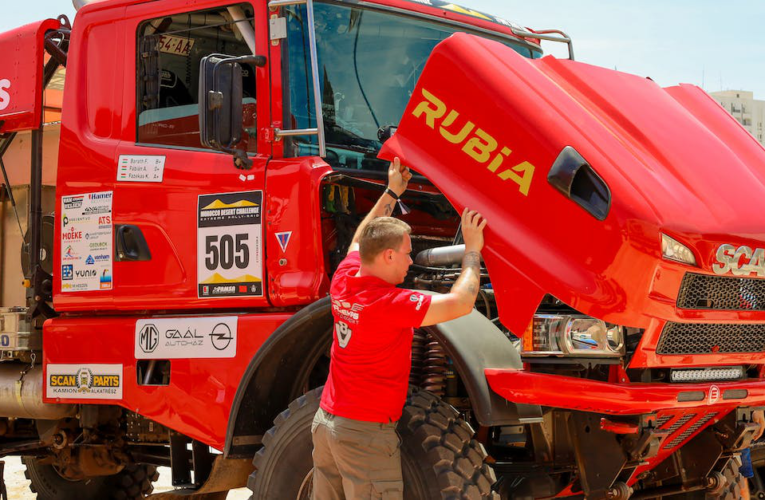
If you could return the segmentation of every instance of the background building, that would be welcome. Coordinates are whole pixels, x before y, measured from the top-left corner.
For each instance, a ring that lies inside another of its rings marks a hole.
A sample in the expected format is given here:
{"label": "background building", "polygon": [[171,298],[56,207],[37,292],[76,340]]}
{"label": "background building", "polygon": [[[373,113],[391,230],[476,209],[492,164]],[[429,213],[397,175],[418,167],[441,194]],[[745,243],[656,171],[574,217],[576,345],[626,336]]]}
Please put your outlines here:
{"label": "background building", "polygon": [[718,102],[762,144],[765,145],[763,131],[763,123],[765,120],[765,101],[755,100],[753,96],[753,92],[736,90],[728,90],[724,91],[712,92],[709,94]]}

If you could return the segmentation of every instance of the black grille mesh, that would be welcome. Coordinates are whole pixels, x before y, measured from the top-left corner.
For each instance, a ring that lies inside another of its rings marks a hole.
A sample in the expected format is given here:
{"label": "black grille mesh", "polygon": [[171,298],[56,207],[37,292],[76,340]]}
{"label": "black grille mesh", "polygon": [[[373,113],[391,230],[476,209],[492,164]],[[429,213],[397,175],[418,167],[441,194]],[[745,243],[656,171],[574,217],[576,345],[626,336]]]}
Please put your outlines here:
{"label": "black grille mesh", "polygon": [[669,449],[676,447],[689,437],[695,434],[698,430],[709,422],[713,418],[718,414],[715,413],[711,413],[699,419],[677,436],[674,436],[670,442],[663,447]]}
{"label": "black grille mesh", "polygon": [[677,300],[677,306],[682,309],[760,311],[765,310],[765,279],[722,277],[688,273],[683,278]]}
{"label": "black grille mesh", "polygon": [[657,349],[657,354],[664,355],[691,354],[735,353],[752,353],[765,352],[765,324],[703,324],[667,323],[662,332]]}

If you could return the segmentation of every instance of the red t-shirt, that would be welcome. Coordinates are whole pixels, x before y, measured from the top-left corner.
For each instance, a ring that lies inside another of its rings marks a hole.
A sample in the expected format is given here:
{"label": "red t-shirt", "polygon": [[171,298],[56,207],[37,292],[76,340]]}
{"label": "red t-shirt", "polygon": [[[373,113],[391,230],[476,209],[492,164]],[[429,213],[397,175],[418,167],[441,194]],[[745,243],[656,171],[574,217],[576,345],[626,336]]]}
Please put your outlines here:
{"label": "red t-shirt", "polygon": [[330,291],[335,324],[329,376],[322,396],[321,407],[331,414],[356,420],[385,423],[398,420],[401,416],[406,398],[411,362],[411,349],[414,327],[420,326],[430,305],[431,297],[415,291],[398,288],[374,276],[357,276],[361,263],[358,252],[351,252],[341,263],[334,274]]}

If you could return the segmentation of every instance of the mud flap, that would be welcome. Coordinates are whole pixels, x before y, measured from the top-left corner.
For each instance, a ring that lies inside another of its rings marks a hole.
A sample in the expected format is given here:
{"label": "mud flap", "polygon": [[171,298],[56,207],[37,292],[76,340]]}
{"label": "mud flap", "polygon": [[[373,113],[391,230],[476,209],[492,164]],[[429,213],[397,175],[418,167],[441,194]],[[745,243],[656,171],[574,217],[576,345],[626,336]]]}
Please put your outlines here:
{"label": "mud flap", "polygon": [[146,499],[155,500],[176,500],[180,498],[195,500],[225,500],[229,490],[246,486],[248,476],[254,469],[250,459],[227,459],[220,455],[215,458],[210,474],[206,482],[199,489],[182,489],[150,495]]}
{"label": "mud flap", "polygon": [[599,415],[575,412],[570,415],[568,423],[569,433],[573,440],[577,462],[579,466],[581,484],[586,498],[592,500],[606,499],[610,488],[619,475],[627,461],[627,456],[613,433],[601,429]]}

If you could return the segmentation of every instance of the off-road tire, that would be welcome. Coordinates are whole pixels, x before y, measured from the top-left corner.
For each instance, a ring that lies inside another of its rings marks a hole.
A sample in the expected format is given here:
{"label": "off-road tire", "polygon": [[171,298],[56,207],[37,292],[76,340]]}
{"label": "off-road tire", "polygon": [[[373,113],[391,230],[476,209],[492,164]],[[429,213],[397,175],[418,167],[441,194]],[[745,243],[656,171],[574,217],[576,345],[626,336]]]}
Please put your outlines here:
{"label": "off-road tire", "polygon": [[[499,495],[491,490],[496,480],[495,472],[485,461],[487,454],[482,444],[473,439],[474,432],[470,425],[460,417],[456,410],[428,391],[412,388],[408,396],[407,403],[397,429],[402,438],[402,465],[405,485],[405,500],[425,500],[441,498],[446,500],[471,499],[486,499],[499,500]],[[406,491],[406,487],[418,496],[412,496]],[[419,492],[411,490],[419,487]]]}
{"label": "off-road tire", "polygon": [[[454,409],[427,391],[412,388],[397,429],[402,438],[402,471],[405,485],[404,500],[459,499],[478,500],[489,499],[498,500],[499,496],[490,489],[496,478],[491,468],[484,462],[486,454],[481,444],[472,439],[473,431]],[[253,500],[296,499],[312,467],[312,440],[310,427],[320,402],[322,387],[311,391],[292,402],[274,421],[274,426],[263,436],[263,446],[255,456],[253,463],[256,469],[249,478],[248,483]]]}
{"label": "off-road tire", "polygon": [[745,489],[747,480],[739,471],[741,464],[740,459],[736,458],[732,458],[728,462],[725,467],[720,473],[724,476],[726,480],[722,491],[716,494],[705,494],[705,500],[738,500],[742,498],[742,488]]}
{"label": "off-road tire", "polygon": [[95,477],[80,481],[73,481],[66,479],[59,474],[52,465],[39,464],[34,457],[22,457],[22,462],[26,466],[25,477],[31,482],[30,487],[31,491],[37,494],[37,500],[141,500],[153,492],[153,483],[160,477],[155,466],[146,464],[128,465],[120,472],[111,476]]}

